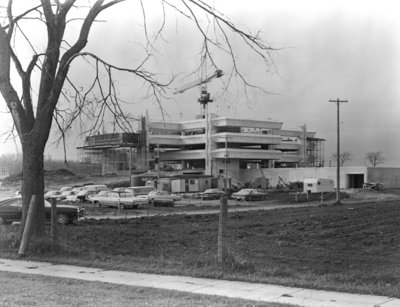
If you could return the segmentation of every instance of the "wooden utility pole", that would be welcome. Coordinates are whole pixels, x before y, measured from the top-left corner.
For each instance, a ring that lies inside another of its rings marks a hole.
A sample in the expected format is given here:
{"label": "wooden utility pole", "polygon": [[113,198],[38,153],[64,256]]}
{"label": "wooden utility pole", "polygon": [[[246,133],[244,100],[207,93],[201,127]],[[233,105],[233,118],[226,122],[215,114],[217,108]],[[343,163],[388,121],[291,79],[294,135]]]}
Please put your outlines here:
{"label": "wooden utility pole", "polygon": [[349,101],[347,100],[341,100],[338,98],[335,100],[329,100],[329,102],[333,102],[336,103],[337,107],[337,162],[336,160],[337,168],[337,178],[336,182],[337,186],[336,191],[336,204],[339,205],[341,204],[340,199],[340,111],[339,107],[341,103],[346,103]]}
{"label": "wooden utility pole", "polygon": [[228,154],[227,145],[227,136],[225,142],[225,156],[224,163],[225,161],[224,180],[224,189],[225,193],[221,196],[220,203],[219,225],[218,226],[218,248],[217,252],[218,264],[223,265],[226,258],[227,249],[226,242],[226,231],[228,215],[228,199],[227,201],[228,193],[228,188],[227,165]]}

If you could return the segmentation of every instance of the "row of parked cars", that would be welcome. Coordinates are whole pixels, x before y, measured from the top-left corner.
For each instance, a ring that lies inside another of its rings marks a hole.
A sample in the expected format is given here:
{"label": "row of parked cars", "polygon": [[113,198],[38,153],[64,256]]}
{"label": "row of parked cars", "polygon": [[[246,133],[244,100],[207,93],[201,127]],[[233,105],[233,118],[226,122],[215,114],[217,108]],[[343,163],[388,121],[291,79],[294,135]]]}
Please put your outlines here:
{"label": "row of parked cars", "polygon": [[[268,194],[264,191],[259,189],[248,188],[244,188],[246,189],[242,189],[237,192],[231,194],[229,198],[240,201],[256,201],[265,200]],[[223,190],[219,189],[208,189],[203,192],[196,194],[196,196],[195,197],[203,200],[207,200],[218,199],[223,195],[226,193]]]}
{"label": "row of parked cars", "polygon": [[70,202],[83,201],[87,200],[87,197],[94,195],[103,190],[108,190],[107,186],[103,184],[97,185],[89,185],[78,187],[63,187],[58,190],[50,190],[45,193],[44,197],[47,199],[53,198],[59,201],[68,201]]}
{"label": "row of parked cars", "polygon": [[102,191],[95,195],[88,197],[88,201],[92,203],[98,207],[117,207],[121,209],[130,208],[136,208],[141,205],[145,205],[150,204],[156,206],[162,205],[167,206],[174,206],[175,202],[183,199],[179,195],[171,193],[167,191],[155,190],[150,191],[147,195],[138,195],[136,194],[128,188],[124,190]]}
{"label": "row of parked cars", "polygon": [[[59,190],[48,191],[45,195],[45,218],[50,221],[51,213],[51,205],[49,201],[52,197],[59,201],[68,201],[72,202],[83,201],[87,201],[98,207],[116,207],[120,209],[135,208],[141,205],[151,204],[155,206],[161,205],[168,206],[173,206],[175,202],[181,200],[181,196],[167,191],[156,190],[152,187],[139,187],[117,188],[113,190],[109,190],[106,185],[89,185],[84,187],[74,188],[64,187]],[[7,198],[0,201],[0,225],[10,224],[12,222],[21,220],[22,214],[22,200],[20,195]],[[57,204],[57,222],[64,225],[75,222],[84,215],[84,207],[76,206]],[[265,200],[267,196],[266,191],[255,189],[244,189],[232,194],[230,198],[241,201],[248,201]],[[225,192],[219,189],[208,189],[203,192],[196,194],[195,197],[204,200],[219,199]]]}
{"label": "row of parked cars", "polygon": [[156,206],[160,205],[173,206],[175,202],[181,200],[181,196],[165,191],[156,190],[151,186],[129,187],[119,187],[112,190],[108,189],[106,185],[87,185],[87,186],[76,188],[64,187],[59,190],[48,191],[45,195],[45,199],[55,198],[58,201],[67,201],[71,202],[82,201],[87,201],[99,207],[116,207],[121,209],[130,208],[135,208],[140,205],[151,204]]}

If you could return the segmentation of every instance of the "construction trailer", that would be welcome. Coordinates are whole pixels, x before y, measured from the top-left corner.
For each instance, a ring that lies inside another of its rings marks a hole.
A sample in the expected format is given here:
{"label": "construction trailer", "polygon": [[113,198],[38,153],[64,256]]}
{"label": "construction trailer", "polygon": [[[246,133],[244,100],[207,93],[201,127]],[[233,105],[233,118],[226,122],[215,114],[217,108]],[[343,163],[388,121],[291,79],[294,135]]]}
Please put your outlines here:
{"label": "construction trailer", "polygon": [[207,176],[205,177],[197,177],[181,178],[171,179],[171,192],[174,193],[192,193],[201,192],[209,188],[211,188],[211,176]]}
{"label": "construction trailer", "polygon": [[305,194],[306,193],[315,193],[334,192],[335,190],[335,182],[333,179],[319,178],[309,178],[304,180],[303,186]]}

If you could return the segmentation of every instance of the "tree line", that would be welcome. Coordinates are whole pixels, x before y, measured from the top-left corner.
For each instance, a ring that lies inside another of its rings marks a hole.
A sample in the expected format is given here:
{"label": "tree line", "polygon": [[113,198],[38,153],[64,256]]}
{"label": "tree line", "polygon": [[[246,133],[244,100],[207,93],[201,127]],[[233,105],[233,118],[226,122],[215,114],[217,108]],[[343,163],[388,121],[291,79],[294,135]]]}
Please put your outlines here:
{"label": "tree line", "polygon": [[[381,151],[377,151],[375,152],[368,152],[366,153],[364,158],[366,162],[370,164],[372,167],[376,167],[379,164],[383,164],[385,159],[382,152]],[[353,154],[347,151],[344,151],[340,153],[339,158],[339,164],[340,166],[344,166],[345,162],[349,161],[353,158]],[[336,161],[337,161],[338,158],[337,153],[332,153],[332,159]]]}
{"label": "tree line", "polygon": [[[0,175],[13,175],[22,173],[22,155],[14,154],[2,154],[0,157]],[[44,170],[48,170],[67,169],[74,173],[78,172],[79,166],[79,162],[75,161],[69,161],[67,165],[64,160],[55,160],[50,157],[44,159]]]}

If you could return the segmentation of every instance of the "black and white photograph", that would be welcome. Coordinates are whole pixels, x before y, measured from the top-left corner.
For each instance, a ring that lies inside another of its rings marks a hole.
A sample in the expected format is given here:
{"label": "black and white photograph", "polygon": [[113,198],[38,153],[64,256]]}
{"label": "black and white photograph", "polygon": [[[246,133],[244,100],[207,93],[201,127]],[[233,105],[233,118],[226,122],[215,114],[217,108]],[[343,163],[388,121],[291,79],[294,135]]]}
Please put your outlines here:
{"label": "black and white photograph", "polygon": [[394,0],[249,0],[245,1],[207,0],[0,0],[0,306],[141,306],[400,307],[400,41],[400,4]]}

